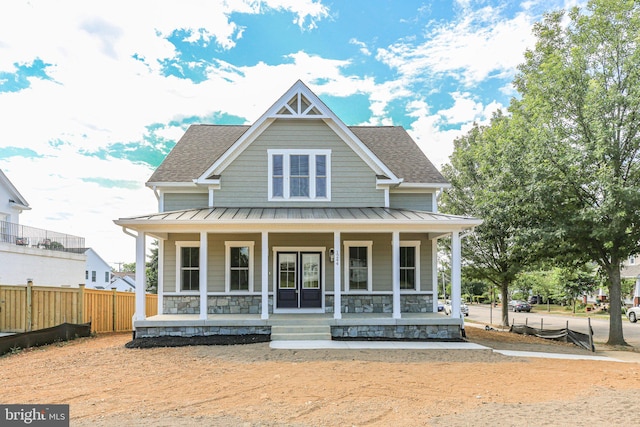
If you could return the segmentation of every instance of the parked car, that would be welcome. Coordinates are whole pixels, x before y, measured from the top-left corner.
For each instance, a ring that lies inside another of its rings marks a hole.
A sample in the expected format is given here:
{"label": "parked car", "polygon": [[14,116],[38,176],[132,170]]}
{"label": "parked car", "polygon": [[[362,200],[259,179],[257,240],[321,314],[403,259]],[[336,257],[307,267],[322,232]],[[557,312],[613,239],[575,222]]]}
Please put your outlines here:
{"label": "parked car", "polygon": [[514,312],[520,312],[524,311],[529,312],[531,311],[531,305],[528,303],[524,301],[517,300],[513,300],[508,303],[508,309]]}
{"label": "parked car", "polygon": [[539,295],[534,295],[530,297],[528,301],[529,304],[541,304],[542,302],[542,297]]}
{"label": "parked car", "polygon": [[627,316],[630,322],[632,323],[636,323],[640,317],[640,307],[632,307],[627,310]]}
{"label": "parked car", "polygon": [[[444,305],[443,309],[445,314],[447,315],[451,315],[452,310],[451,301],[447,300]],[[462,302],[461,303],[460,309],[461,313],[465,316],[469,316],[469,309],[466,303]]]}

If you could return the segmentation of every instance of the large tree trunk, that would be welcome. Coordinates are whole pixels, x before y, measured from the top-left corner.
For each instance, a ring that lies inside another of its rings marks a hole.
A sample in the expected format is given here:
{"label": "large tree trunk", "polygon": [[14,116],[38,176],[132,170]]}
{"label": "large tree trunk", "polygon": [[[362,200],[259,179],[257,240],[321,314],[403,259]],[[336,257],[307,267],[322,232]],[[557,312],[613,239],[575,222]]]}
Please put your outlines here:
{"label": "large tree trunk", "polygon": [[505,327],[509,327],[508,308],[508,284],[504,283],[501,286],[501,300],[502,304],[501,311],[502,317],[501,315],[502,320],[501,325]]}
{"label": "large tree trunk", "polygon": [[609,307],[610,319],[609,338],[606,345],[613,345],[611,346],[621,345],[625,346],[628,345],[624,340],[622,324],[621,296],[620,261],[616,258],[612,258],[611,267],[607,271],[609,278],[609,296],[610,302]]}

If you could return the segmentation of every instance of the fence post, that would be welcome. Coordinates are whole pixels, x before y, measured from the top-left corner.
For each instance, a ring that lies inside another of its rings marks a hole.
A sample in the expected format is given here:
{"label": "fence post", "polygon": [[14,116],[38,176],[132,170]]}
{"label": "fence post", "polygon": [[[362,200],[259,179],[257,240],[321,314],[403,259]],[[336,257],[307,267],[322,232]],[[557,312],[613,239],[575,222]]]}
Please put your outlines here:
{"label": "fence post", "polygon": [[78,301],[78,323],[83,325],[84,321],[84,298],[85,284],[79,284]]}
{"label": "fence post", "polygon": [[589,339],[590,351],[594,352],[595,350],[594,344],[593,341],[593,330],[591,326],[591,319],[592,318],[588,317]]}
{"label": "fence post", "polygon": [[32,293],[33,281],[29,278],[27,282],[26,295],[26,332],[31,332],[32,328]]}
{"label": "fence post", "polygon": [[117,288],[113,288],[113,295],[112,300],[113,298],[112,307],[113,305],[112,316],[112,331],[114,332],[116,331],[117,315]]}

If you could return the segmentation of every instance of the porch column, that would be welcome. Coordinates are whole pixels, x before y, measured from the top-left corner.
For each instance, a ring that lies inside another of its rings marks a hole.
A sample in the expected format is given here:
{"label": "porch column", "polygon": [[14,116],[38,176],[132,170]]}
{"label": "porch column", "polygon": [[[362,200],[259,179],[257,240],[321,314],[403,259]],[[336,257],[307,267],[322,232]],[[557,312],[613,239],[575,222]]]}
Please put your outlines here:
{"label": "porch column", "polygon": [[438,312],[438,301],[439,297],[438,280],[438,258],[437,243],[437,239],[434,238],[432,241],[432,286],[433,297],[433,312],[436,313]]}
{"label": "porch column", "polygon": [[637,275],[635,287],[634,294],[633,306],[639,306],[640,304],[640,274],[638,277]]}
{"label": "porch column", "polygon": [[399,232],[392,232],[392,278],[393,300],[393,318],[397,319],[401,318],[400,293],[400,241]]}
{"label": "porch column", "polygon": [[451,297],[452,311],[451,318],[460,318],[461,294],[461,243],[460,234],[457,230],[452,233],[451,258]]}
{"label": "porch column", "polygon": [[135,295],[135,302],[136,306],[135,315],[136,320],[146,320],[146,271],[145,259],[146,249],[146,233],[139,231],[136,237],[136,269],[135,278],[136,282]]}
{"label": "porch column", "polygon": [[207,269],[208,247],[207,232],[200,232],[199,269],[199,280],[200,302],[200,313],[199,318],[205,320],[207,319],[208,311],[207,286]]}
{"label": "porch column", "polygon": [[334,319],[341,319],[341,276],[342,278],[341,271],[341,233],[337,231],[334,234]]}
{"label": "porch column", "polygon": [[165,239],[158,239],[158,261],[157,284],[157,314],[163,314],[163,304],[164,282],[164,251]]}
{"label": "porch column", "polygon": [[262,246],[261,248],[262,254],[261,267],[262,265],[261,276],[261,302],[262,306],[261,311],[261,319],[265,319],[265,320],[269,318],[268,305],[268,292],[269,288],[268,265],[268,232],[263,231],[261,235]]}

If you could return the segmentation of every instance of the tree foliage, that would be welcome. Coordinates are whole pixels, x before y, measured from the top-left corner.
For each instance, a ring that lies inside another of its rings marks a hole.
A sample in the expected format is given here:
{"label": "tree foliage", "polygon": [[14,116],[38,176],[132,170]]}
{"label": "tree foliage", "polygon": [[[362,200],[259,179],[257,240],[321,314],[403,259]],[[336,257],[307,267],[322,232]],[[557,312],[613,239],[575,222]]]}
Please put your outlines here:
{"label": "tree foliage", "polygon": [[[522,149],[518,146],[523,137],[510,119],[499,112],[493,117],[490,125],[483,127],[476,125],[465,135],[454,141],[454,151],[450,159],[451,164],[443,166],[443,174],[451,182],[451,188],[443,195],[441,211],[452,214],[476,216],[483,219],[483,223],[464,239],[462,247],[464,263],[463,272],[465,278],[491,283],[500,289],[503,303],[507,301],[509,286],[524,267],[530,252],[522,234],[521,209],[527,205],[521,198],[529,196],[521,190],[524,183],[524,171],[519,163],[512,160],[521,157]],[[506,302],[502,306],[502,325],[508,325],[508,308]]]}
{"label": "tree foliage", "polygon": [[622,331],[620,269],[622,261],[637,250],[640,239],[640,77],[638,40],[640,36],[640,5],[632,1],[597,1],[588,2],[586,13],[574,7],[569,13],[559,12],[550,13],[533,29],[538,41],[535,48],[527,52],[514,83],[523,98],[512,103],[512,113],[525,121],[530,136],[528,149],[531,172],[531,186],[536,196],[535,203],[548,213],[538,224],[538,233],[551,252],[561,242],[563,255],[575,257],[585,256],[599,265],[607,280],[612,303],[608,345],[625,344]]}

